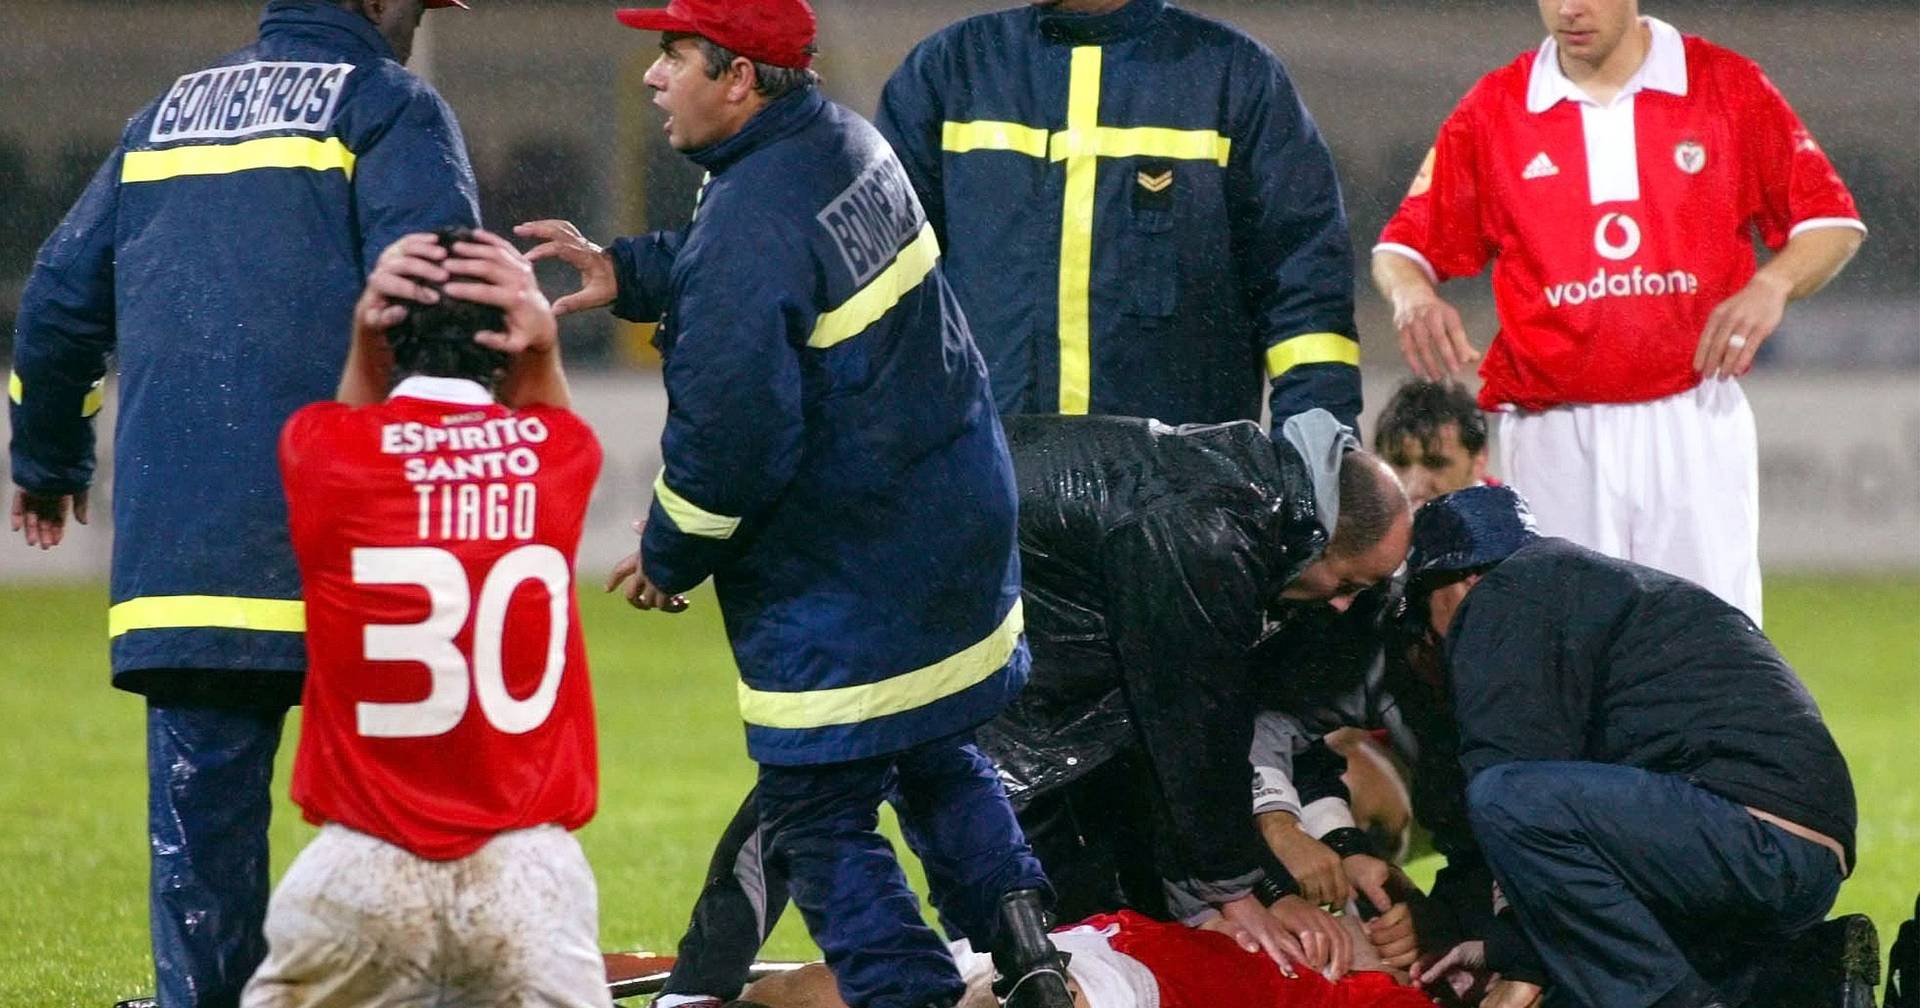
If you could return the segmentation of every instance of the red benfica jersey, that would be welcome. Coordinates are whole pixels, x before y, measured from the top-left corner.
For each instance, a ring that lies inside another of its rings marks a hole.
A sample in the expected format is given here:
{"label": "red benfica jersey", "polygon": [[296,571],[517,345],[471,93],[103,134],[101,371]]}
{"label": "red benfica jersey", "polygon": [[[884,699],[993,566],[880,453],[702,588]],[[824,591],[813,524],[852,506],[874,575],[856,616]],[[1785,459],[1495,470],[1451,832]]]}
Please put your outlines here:
{"label": "red benfica jersey", "polygon": [[602,453],[590,429],[569,410],[539,407],[510,412],[472,381],[415,377],[402,383],[387,403],[361,409],[323,402],[297,411],[282,431],[279,452],[306,606],[309,665],[291,795],[310,823],[337,822],[436,861],[464,857],[499,832],[550,823],[576,829],[593,815],[597,792],[596,746],[589,679],[573,584],[573,563]]}
{"label": "red benfica jersey", "polygon": [[1691,361],[1710,311],[1749,282],[1756,268],[1754,238],[1777,250],[1798,231],[1827,226],[1861,227],[1851,194],[1792,109],[1753,61],[1648,17],[1653,39],[1647,60],[1611,106],[1602,107],[1580,92],[1560,71],[1554,40],[1481,79],[1449,116],[1408,195],[1375,248],[1411,257],[1436,281],[1471,275],[1494,259],[1493,287],[1501,328],[1483,360],[1481,406],[1541,410],[1558,404],[1648,401],[1691,389],[1699,380]]}
{"label": "red benfica jersey", "polygon": [[1386,973],[1354,972],[1334,983],[1306,970],[1294,978],[1286,977],[1265,953],[1247,953],[1226,935],[1172,923],[1158,922],[1127,910],[1114,915],[1097,915],[1081,923],[1097,929],[1115,929],[1108,941],[1113,949],[1140,962],[1154,975],[1160,990],[1160,1008],[1434,1008],[1434,1002],[1417,988],[1399,986]]}

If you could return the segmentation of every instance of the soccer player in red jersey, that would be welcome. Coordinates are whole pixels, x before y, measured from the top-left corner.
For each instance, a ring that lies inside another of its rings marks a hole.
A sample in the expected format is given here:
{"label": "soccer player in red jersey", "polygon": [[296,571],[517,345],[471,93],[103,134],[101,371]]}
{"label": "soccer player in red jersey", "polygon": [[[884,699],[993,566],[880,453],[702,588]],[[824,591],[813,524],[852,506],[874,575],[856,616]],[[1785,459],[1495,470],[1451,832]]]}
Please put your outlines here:
{"label": "soccer player in red jersey", "polygon": [[[1052,933],[1053,944],[1070,955],[1068,967],[1075,1008],[1433,1008],[1435,1002],[1417,987],[1402,986],[1400,976],[1371,956],[1356,962],[1356,968],[1333,982],[1305,970],[1289,977],[1266,955],[1246,950],[1214,924],[1197,928],[1154,920],[1131,911],[1094,916]],[[748,989],[739,1004],[771,1008],[844,1008],[825,965],[819,964],[762,980]],[[970,990],[958,1008],[989,1008],[996,1004],[984,984],[994,971],[988,957],[961,941],[952,946]],[[1355,934],[1355,948],[1366,950],[1367,942]]]}
{"label": "soccer player in red jersey", "polygon": [[[1500,328],[1481,364],[1480,406],[1500,412],[1501,473],[1532,502],[1542,532],[1690,578],[1760,620],[1761,592],[1757,552],[1757,452],[1752,414],[1736,381],[1780,322],[1787,302],[1815,292],[1842,268],[1865,234],[1852,198],[1819,145],[1757,65],[1738,54],[1639,14],[1637,0],[1537,0],[1550,36],[1538,48],[1481,79],[1447,118],[1410,191],[1374,249],[1373,278],[1393,307],[1403,353],[1420,377],[1440,380],[1479,359],[1455,311],[1433,289],[1441,281],[1477,273],[1491,259]],[[1756,271],[1755,236],[1776,253]]]}
{"label": "soccer player in red jersey", "polygon": [[383,254],[355,311],[355,333],[336,402],[310,405],[291,417],[281,436],[280,459],[306,602],[309,664],[292,796],[321,832],[299,856],[273,896],[267,920],[268,957],[245,991],[247,1008],[304,1008],[414,1004],[609,1006],[597,943],[597,900],[590,868],[571,833],[594,812],[598,773],[590,689],[573,583],[574,559],[602,453],[592,432],[570,409],[553,316],[526,260],[504,241],[482,231],[407,236]]}

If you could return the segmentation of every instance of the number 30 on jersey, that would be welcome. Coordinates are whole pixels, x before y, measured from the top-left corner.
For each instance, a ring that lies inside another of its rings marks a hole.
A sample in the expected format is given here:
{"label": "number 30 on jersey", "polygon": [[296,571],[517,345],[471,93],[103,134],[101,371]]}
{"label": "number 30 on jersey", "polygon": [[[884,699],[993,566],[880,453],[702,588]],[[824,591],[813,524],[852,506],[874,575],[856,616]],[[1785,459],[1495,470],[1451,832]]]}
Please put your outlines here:
{"label": "number 30 on jersey", "polygon": [[[356,706],[357,730],[365,738],[408,738],[438,736],[460,724],[475,694],[486,721],[505,734],[524,734],[542,725],[553,710],[564,670],[571,597],[571,569],[565,557],[551,545],[531,544],[512,549],[495,563],[482,584],[477,605],[473,605],[466,571],[452,552],[434,547],[365,547],[352,550],[353,582],[363,585],[416,585],[427,590],[431,611],[425,620],[414,624],[369,624],[364,629],[364,655],[367,660],[415,662],[426,666],[431,678],[430,692],[423,700],[402,702],[359,702]],[[501,648],[507,609],[517,587],[529,580],[541,582],[548,594],[550,610],[544,670],[537,688],[523,700],[514,698],[506,687]],[[454,641],[472,612],[472,668]]]}

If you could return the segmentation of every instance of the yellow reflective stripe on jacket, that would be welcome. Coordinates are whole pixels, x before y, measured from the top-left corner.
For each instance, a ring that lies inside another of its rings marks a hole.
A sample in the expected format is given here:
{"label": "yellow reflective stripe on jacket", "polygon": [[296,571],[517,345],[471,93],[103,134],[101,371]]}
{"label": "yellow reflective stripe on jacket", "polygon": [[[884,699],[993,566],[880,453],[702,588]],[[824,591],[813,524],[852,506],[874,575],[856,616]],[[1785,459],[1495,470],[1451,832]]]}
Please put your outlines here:
{"label": "yellow reflective stripe on jacket", "polygon": [[108,615],[109,638],[115,638],[132,631],[156,629],[200,628],[235,629],[298,633],[306,629],[303,601],[294,600],[214,596],[184,595],[135,598],[112,606]]}
{"label": "yellow reflective stripe on jacket", "polygon": [[[84,396],[81,411],[81,417],[92,417],[102,409],[104,404],[104,378],[94,382]],[[8,381],[8,397],[13,404],[24,404],[24,384],[17,372],[11,372]]]}
{"label": "yellow reflective stripe on jacket", "polygon": [[1185,130],[1155,127],[1100,127],[1092,131],[1088,139],[1072,132],[1055,135],[1051,158],[1058,161],[1079,153],[1114,158],[1135,157],[1154,157],[1182,160],[1210,160],[1225,168],[1230,160],[1231,140],[1214,130]]}
{"label": "yellow reflective stripe on jacket", "polygon": [[818,349],[831,347],[864,331],[898,303],[906,294],[919,287],[934,267],[939,257],[938,241],[930,225],[923,224],[917,236],[897,254],[893,262],[838,307],[819,316],[806,345]]}
{"label": "yellow reflective stripe on jacket", "polygon": [[760,691],[742,682],[738,688],[742,717],[749,725],[778,729],[806,729],[858,723],[913,710],[961,692],[984,681],[1003,668],[1014,651],[1024,626],[1022,604],[1017,600],[999,626],[984,639],[939,662],[874,683],[802,692]]}
{"label": "yellow reflective stripe on jacket", "polygon": [[678,529],[685,534],[717,539],[729,539],[739,527],[742,518],[721,515],[707,511],[688,501],[666,484],[664,469],[656,477],[653,487],[657,500]]}
{"label": "yellow reflective stripe on jacket", "polygon": [[980,120],[968,122],[947,121],[942,126],[942,149],[948,152],[959,153],[980,150],[997,150],[1012,151],[1038,158],[1048,156],[1048,130],[1010,122]]}
{"label": "yellow reflective stripe on jacket", "polygon": [[[1090,151],[1066,158],[1058,296],[1059,306],[1059,339],[1058,412],[1065,414],[1087,414],[1090,401],[1090,297],[1098,157]],[[1089,134],[1097,129],[1103,51],[1097,46],[1081,46],[1072,50],[1069,74],[1067,132]]]}
{"label": "yellow reflective stripe on jacket", "polygon": [[150,182],[185,176],[221,175],[263,168],[293,168],[323,171],[338,169],[351,178],[356,157],[339,138],[269,137],[233,144],[183,146],[160,150],[127,152],[124,156],[120,181],[124,183]]}
{"label": "yellow reflective stripe on jacket", "polygon": [[1318,332],[1291,337],[1269,348],[1265,353],[1266,370],[1269,378],[1276,378],[1299,365],[1324,363],[1341,363],[1358,366],[1360,359],[1359,343],[1351,337],[1331,332]]}

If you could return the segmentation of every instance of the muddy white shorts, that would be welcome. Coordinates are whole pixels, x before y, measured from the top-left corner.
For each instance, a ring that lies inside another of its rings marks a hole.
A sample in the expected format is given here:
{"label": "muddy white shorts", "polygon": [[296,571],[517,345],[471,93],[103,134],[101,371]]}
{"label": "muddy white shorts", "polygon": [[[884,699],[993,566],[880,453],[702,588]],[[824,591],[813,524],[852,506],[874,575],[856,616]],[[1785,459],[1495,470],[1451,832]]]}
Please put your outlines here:
{"label": "muddy white shorts", "polygon": [[376,838],[329,823],[299,855],[272,896],[265,928],[269,954],[244,991],[242,1008],[379,1008],[383,1006],[489,1008],[605,1008],[611,1004],[598,945],[597,894],[590,869],[574,837],[560,826],[545,826],[502,833],[465,859],[433,862]]}
{"label": "muddy white shorts", "polygon": [[1757,443],[1753,415],[1737,381],[1708,379],[1692,390],[1645,403],[1572,405],[1535,413],[1501,413],[1498,432],[1502,476],[1531,503],[1542,534],[1563,537],[1598,551],[1679,575],[1703,586],[1761,622],[1761,576],[1757,552],[1758,506]]}

